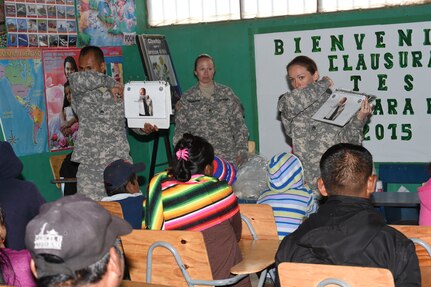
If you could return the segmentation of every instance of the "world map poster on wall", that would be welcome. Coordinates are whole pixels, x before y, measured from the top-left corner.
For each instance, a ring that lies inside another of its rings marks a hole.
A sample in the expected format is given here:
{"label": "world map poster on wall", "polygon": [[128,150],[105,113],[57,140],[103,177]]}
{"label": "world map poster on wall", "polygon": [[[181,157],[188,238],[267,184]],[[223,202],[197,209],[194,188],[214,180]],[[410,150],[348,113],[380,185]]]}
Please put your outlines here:
{"label": "world map poster on wall", "polygon": [[0,117],[2,124],[4,137],[13,147],[16,154],[21,156],[45,152],[47,151],[47,139],[46,114],[43,84],[43,75],[41,57],[41,51],[37,49],[0,49],[0,88],[1,92],[0,101]]}

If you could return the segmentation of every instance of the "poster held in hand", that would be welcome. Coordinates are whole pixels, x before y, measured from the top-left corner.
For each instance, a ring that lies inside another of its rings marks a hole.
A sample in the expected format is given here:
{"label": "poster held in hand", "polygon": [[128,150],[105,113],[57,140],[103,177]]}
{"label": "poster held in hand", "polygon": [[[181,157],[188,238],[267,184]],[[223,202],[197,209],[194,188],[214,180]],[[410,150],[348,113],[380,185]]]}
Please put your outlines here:
{"label": "poster held in hand", "polygon": [[374,96],[356,92],[339,89],[335,89],[332,93],[327,100],[313,116],[312,119],[339,126],[343,126],[347,124],[351,119],[360,109],[362,101],[367,97],[369,103],[373,101],[376,97]]}
{"label": "poster held in hand", "polygon": [[170,124],[170,115],[172,114],[171,97],[170,86],[168,82],[162,81],[135,81],[126,84],[124,91],[124,100],[125,116],[127,119],[128,127],[133,128],[142,128],[147,123],[154,125],[161,129],[168,129]]}

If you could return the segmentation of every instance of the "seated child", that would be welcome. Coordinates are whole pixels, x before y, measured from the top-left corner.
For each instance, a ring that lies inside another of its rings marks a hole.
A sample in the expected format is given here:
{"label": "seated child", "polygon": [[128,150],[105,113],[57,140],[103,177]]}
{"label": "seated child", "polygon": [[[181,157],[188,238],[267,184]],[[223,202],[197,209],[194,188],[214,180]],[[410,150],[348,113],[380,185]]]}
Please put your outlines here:
{"label": "seated child", "polygon": [[263,192],[259,197],[257,203],[260,204],[267,204],[272,206],[276,223],[278,234],[280,240],[297,229],[304,219],[313,213],[317,211],[317,202],[312,191],[304,182],[304,178],[302,165],[300,161],[295,155],[284,152],[272,157],[267,166],[267,179],[269,189]]}
{"label": "seated child", "polygon": [[136,172],[142,171],[146,168],[143,163],[132,164],[122,159],[120,159],[113,162],[106,167],[103,174],[106,192],[108,196],[103,198],[102,201],[113,201],[121,203],[124,219],[135,229],[141,229],[143,214],[143,203],[144,197],[140,191]]}
{"label": "seated child", "polygon": [[36,286],[36,282],[34,277],[31,271],[30,266],[31,257],[30,252],[26,249],[22,249],[18,251],[10,249],[5,247],[4,240],[6,237],[7,232],[6,225],[4,210],[0,207],[0,260],[1,264],[0,273],[0,284],[6,284],[12,286],[22,286],[31,287]]}
{"label": "seated child", "polygon": [[214,156],[213,167],[213,177],[215,177],[219,179],[220,180],[225,180],[231,187],[236,180],[237,169],[236,168],[233,164],[228,161],[216,156]]}
{"label": "seated child", "polygon": [[[430,178],[427,182],[423,183],[423,185],[418,188],[418,195],[420,202],[420,204],[419,225],[427,226],[431,226],[431,180]],[[431,172],[431,163],[429,167],[430,169]]]}
{"label": "seated child", "polygon": [[[231,277],[230,268],[242,260],[241,252],[237,243],[241,238],[242,223],[237,199],[226,181],[220,181],[213,176],[213,170],[214,150],[210,143],[203,138],[186,133],[177,143],[174,149],[173,167],[168,171],[160,173],[151,179],[149,186],[149,195],[145,206],[150,208],[146,208],[145,224],[148,229],[159,230],[184,230],[201,231],[205,241],[211,268],[214,279],[225,279]],[[251,286],[250,279],[247,277],[232,286]]]}

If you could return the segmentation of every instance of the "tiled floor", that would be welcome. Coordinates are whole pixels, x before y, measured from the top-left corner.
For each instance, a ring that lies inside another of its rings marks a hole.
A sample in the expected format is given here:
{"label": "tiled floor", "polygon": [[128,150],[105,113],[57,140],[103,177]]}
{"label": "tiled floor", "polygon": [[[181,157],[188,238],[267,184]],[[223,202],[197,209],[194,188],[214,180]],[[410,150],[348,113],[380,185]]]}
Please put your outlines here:
{"label": "tiled floor", "polygon": [[[255,287],[258,285],[259,279],[256,274],[252,274],[251,276],[250,274],[252,286]],[[273,285],[271,280],[267,279],[264,285],[264,287],[270,287],[275,286]]]}

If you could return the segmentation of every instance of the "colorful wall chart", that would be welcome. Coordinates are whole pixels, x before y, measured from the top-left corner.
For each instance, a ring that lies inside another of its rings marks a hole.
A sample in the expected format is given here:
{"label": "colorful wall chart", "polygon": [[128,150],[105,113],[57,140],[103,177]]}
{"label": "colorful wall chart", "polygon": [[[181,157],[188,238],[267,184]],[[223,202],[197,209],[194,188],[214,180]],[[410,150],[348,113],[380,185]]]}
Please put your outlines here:
{"label": "colorful wall chart", "polygon": [[74,0],[14,0],[16,1],[6,0],[4,4],[7,32],[7,45],[10,47],[75,47],[77,43],[77,27]]}
{"label": "colorful wall chart", "polygon": [[79,46],[93,45],[101,47],[106,46],[114,46],[131,45],[135,44],[136,28],[137,25],[134,0],[107,0],[103,1],[91,0],[77,0],[78,25],[79,35]]}
{"label": "colorful wall chart", "polygon": [[[43,63],[45,87],[45,92],[47,112],[48,142],[50,151],[64,150],[73,148],[79,126],[79,121],[77,116],[72,113],[69,102],[65,99],[65,95],[68,91],[67,84],[67,76],[69,72],[77,72],[78,60],[80,51],[79,47],[74,49],[43,49]],[[104,53],[107,70],[107,74],[119,82],[123,82],[122,53],[121,47],[102,47]]]}

